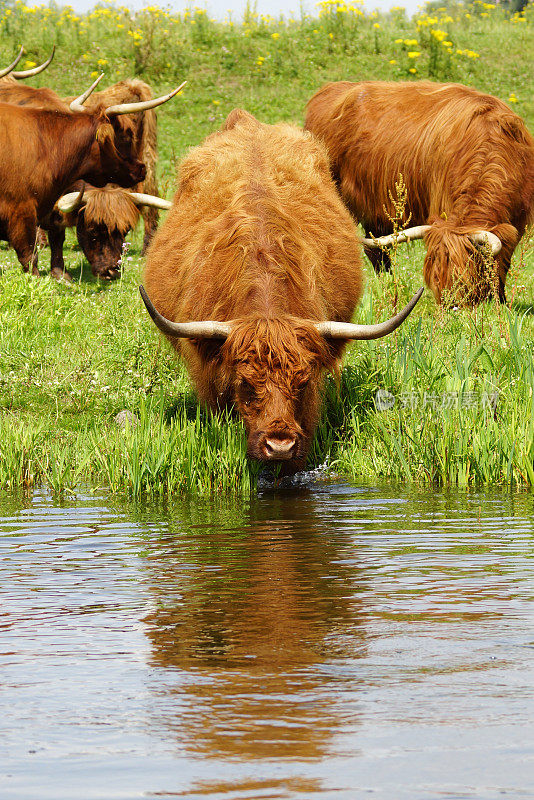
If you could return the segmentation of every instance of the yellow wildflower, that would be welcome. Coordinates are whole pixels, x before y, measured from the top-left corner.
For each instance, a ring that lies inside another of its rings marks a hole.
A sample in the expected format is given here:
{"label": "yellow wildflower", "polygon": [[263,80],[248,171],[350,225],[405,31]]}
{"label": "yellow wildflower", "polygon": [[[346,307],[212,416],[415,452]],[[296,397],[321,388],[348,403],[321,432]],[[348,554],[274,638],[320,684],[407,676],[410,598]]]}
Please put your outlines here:
{"label": "yellow wildflower", "polygon": [[412,59],[416,59],[416,58],[420,57],[420,52],[416,51],[411,51],[407,53],[408,57]]}
{"label": "yellow wildflower", "polygon": [[413,67],[409,69],[409,72],[413,74],[417,73],[417,69]]}
{"label": "yellow wildflower", "polygon": [[394,59],[391,59],[389,62],[390,65],[396,65],[397,63],[398,62]]}

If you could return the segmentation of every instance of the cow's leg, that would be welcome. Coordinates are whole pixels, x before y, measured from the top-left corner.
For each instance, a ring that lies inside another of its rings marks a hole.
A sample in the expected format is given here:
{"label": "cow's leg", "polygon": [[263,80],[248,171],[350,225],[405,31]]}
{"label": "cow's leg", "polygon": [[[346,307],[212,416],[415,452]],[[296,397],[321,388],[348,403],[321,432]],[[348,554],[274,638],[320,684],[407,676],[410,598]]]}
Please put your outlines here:
{"label": "cow's leg", "polygon": [[36,243],[38,250],[45,249],[48,245],[48,240],[46,232],[40,227],[38,227],[37,232]]}
{"label": "cow's leg", "polygon": [[58,280],[64,280],[68,282],[73,281],[67,270],[66,272],[63,255],[63,249],[65,238],[65,228],[52,224],[48,229],[48,236],[51,254],[51,266],[50,270],[51,276]]}
{"label": "cow's leg", "polygon": [[505,284],[507,275],[511,265],[511,256],[509,257],[505,257],[501,259],[496,259],[497,271],[497,284],[496,288],[497,292],[497,298],[500,303],[506,303]]}
{"label": "cow's leg", "polygon": [[[389,253],[386,249],[378,248],[372,248],[364,246],[364,251],[371,263],[376,273],[391,272],[391,261]],[[366,238],[371,238],[371,229],[375,237],[386,234],[385,232],[377,231],[375,226],[364,226],[364,229]]]}
{"label": "cow's leg", "polygon": [[34,210],[29,209],[21,212],[19,209],[17,215],[12,218],[8,224],[8,240],[15,250],[18,258],[23,268],[24,272],[28,272],[31,267],[32,275],[39,276],[37,246],[36,247],[37,227],[37,218]]}

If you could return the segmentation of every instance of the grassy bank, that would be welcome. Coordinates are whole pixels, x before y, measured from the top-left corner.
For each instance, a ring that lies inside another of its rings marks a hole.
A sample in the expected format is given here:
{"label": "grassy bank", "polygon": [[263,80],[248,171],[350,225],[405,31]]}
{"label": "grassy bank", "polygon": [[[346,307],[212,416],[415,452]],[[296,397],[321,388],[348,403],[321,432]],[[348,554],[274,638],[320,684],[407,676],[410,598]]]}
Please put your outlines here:
{"label": "grassy bank", "polygon": [[[24,41],[30,63],[43,59],[54,42],[59,46],[54,64],[35,81],[69,95],[86,86],[92,71],[104,70],[110,82],[138,73],[161,92],[184,78],[190,82],[184,94],[160,111],[160,173],[163,192],[171,196],[175,164],[189,146],[199,143],[236,106],[245,107],[266,121],[287,120],[301,122],[305,102],[317,87],[329,79],[430,77],[459,80],[502,97],[534,127],[534,74],[526,54],[534,52],[533,6],[518,18],[482,2],[424,14],[409,21],[401,10],[375,16],[355,7],[323,2],[320,17],[286,21],[249,16],[243,24],[214,22],[199,10],[179,16],[152,8],[137,14],[105,5],[86,15],[0,4],[0,64],[10,62],[17,42]],[[22,275],[14,254],[0,244],[0,487],[14,487],[46,481],[58,492],[87,482],[117,491],[251,491],[257,475],[244,458],[244,432],[234,419],[208,417],[196,404],[185,373],[142,310],[137,290],[143,266],[139,233],[134,236],[122,279],[109,286],[96,282],[71,236],[66,247],[66,263],[76,282],[68,287]],[[389,339],[352,345],[347,356],[339,392],[330,378],[325,386],[325,413],[314,444],[310,466],[328,462],[334,471],[352,478],[386,478],[452,484],[534,482],[533,344],[534,248],[518,248],[507,286],[508,307],[487,304],[475,310],[444,311],[426,294],[410,321]],[[423,247],[417,244],[398,249],[394,275],[376,278],[366,262],[367,289],[356,319],[366,322],[387,317],[422,284]],[[138,426],[121,430],[113,417],[125,408],[138,415]],[[43,253],[40,265],[46,270],[49,256]],[[383,392],[377,409],[377,391]]]}

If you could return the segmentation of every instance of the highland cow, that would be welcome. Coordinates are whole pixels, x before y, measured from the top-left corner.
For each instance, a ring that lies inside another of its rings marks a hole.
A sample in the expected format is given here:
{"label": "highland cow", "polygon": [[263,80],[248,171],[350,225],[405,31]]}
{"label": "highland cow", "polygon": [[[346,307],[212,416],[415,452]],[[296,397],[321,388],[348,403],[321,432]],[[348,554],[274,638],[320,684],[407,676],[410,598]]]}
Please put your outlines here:
{"label": "highland cow", "polygon": [[265,125],[243,110],[233,110],[221,131],[213,134],[183,160],[179,172],[179,183],[173,206],[148,251],[143,298],[154,321],[185,359],[200,399],[213,410],[233,405],[246,425],[249,456],[263,462],[282,462],[284,471],[292,473],[303,467],[320,411],[320,377],[325,370],[335,371],[348,340],[377,338],[393,331],[409,314],[421,293],[398,315],[382,325],[352,325],[350,321],[362,292],[359,240],[353,220],[339,198],[330,175],[326,150],[313,136],[287,124]]}
{"label": "highland cow", "polygon": [[145,176],[145,167],[129,150],[118,137],[116,119],[123,111],[118,105],[89,114],[83,107],[84,101],[97,82],[90,89],[72,102],[69,112],[20,107],[0,102],[0,238],[7,239],[14,248],[25,271],[32,267],[33,274],[38,274],[36,244],[37,225],[46,220],[59,196],[77,179],[87,180],[98,187],[112,181],[124,187],[137,184]]}
{"label": "highland cow", "polygon": [[[319,137],[327,147],[333,176],[342,198],[356,220],[361,222],[368,236],[381,237],[392,232],[391,220],[395,215],[390,193],[395,194],[395,184],[402,175],[407,192],[406,214],[412,225],[423,226],[407,231],[407,238],[424,237],[427,250],[423,276],[438,301],[475,303],[494,294],[505,301],[505,282],[514,249],[534,215],[534,141],[521,118],[497,98],[458,84],[423,82],[340,82],[328,84],[317,92],[308,103],[305,127]],[[367,238],[365,249],[376,269],[389,268],[389,257],[371,246],[377,243]],[[487,240],[496,259],[493,267],[489,253],[481,253],[478,245]],[[391,237],[377,244],[390,244]]]}
{"label": "highland cow", "polygon": [[[91,187],[89,209],[72,206],[68,201],[40,220],[41,227],[47,231],[51,252],[51,274],[57,278],[70,279],[63,260],[63,247],[66,227],[75,223],[79,241],[94,273],[104,278],[113,278],[119,274],[121,252],[125,237],[138,221],[140,207],[145,218],[145,247],[157,226],[157,209],[168,207],[165,202],[149,194],[139,193],[140,189],[157,189],[156,176],[157,145],[156,140],[156,118],[153,108],[167,101],[181,90],[183,84],[168,95],[153,100],[150,88],[140,80],[124,81],[96,94],[84,108],[85,113],[108,114],[113,118],[117,149],[145,163],[144,178],[133,186],[137,200],[133,201],[131,195],[122,195],[120,186]],[[63,100],[51,89],[0,83],[0,102],[7,102],[21,106],[72,114],[71,106],[77,99]],[[73,184],[61,189],[70,193],[77,187]],[[103,195],[98,199],[97,192],[101,190]]]}

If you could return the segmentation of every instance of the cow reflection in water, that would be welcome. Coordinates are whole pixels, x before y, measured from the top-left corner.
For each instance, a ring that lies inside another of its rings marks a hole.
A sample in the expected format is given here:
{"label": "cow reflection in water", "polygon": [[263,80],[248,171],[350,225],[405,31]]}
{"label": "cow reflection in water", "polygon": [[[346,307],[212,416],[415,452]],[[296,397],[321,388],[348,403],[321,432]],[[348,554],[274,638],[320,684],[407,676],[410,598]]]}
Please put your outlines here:
{"label": "cow reflection in water", "polygon": [[[344,562],[342,536],[337,530],[335,540],[315,512],[312,495],[292,495],[272,501],[255,500],[248,513],[235,509],[234,515],[201,509],[201,519],[178,523],[167,540],[158,542],[158,555],[149,563],[157,610],[145,618],[152,650],[152,666],[182,672],[157,679],[169,685],[160,706],[165,725],[173,729],[180,745],[207,758],[251,760],[273,759],[312,760],[324,758],[341,723],[336,703],[345,681],[332,661],[366,654],[360,607],[354,584],[361,588],[358,564]],[[300,792],[318,789],[314,781],[303,787],[298,777]]]}

